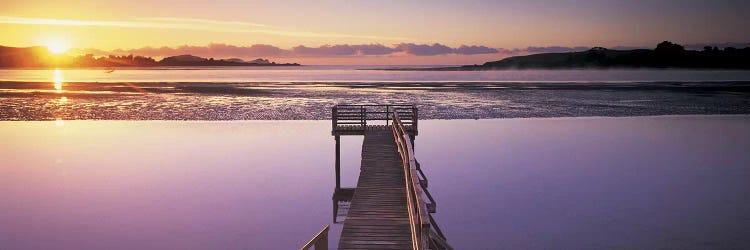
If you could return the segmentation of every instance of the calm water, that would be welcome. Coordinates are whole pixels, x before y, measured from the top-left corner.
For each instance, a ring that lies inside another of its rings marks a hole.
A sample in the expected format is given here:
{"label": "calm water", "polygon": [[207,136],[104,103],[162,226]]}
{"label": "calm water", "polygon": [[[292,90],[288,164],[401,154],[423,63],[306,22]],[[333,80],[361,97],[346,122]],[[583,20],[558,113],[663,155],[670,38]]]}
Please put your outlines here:
{"label": "calm water", "polygon": [[[63,69],[66,82],[412,82],[583,82],[643,82],[674,81],[678,82],[725,81],[750,81],[750,71],[722,70],[524,70],[478,71],[469,72],[465,71],[400,71],[366,70],[360,69],[388,68],[383,66],[304,66],[300,67],[204,67],[200,68],[178,67],[131,69],[117,69],[111,73],[106,73],[109,69]],[[54,73],[54,69],[34,70],[0,69],[0,81],[50,81]]]}
{"label": "calm water", "polygon": [[[420,134],[416,140],[416,153],[430,181],[430,191],[438,201],[436,218],[452,244],[458,249],[750,249],[750,154],[750,116],[667,116],[661,117],[456,120],[433,120],[420,122]],[[164,122],[156,121],[61,121],[53,122],[0,122],[0,244],[2,249],[296,249],[332,219],[333,166],[334,144],[328,121]],[[343,186],[355,186],[362,137],[343,137]],[[340,229],[336,225],[331,233],[335,242]]]}
{"label": "calm water", "polygon": [[110,74],[104,69],[72,70],[0,70],[0,120],[301,120],[330,119],[330,107],[338,103],[371,104],[409,103],[419,105],[422,119],[464,119],[540,117],[623,116],[710,114],[750,114],[750,71],[676,70],[528,70],[448,72],[359,70],[368,66],[306,66],[300,67],[249,68],[176,68],[116,70]]}

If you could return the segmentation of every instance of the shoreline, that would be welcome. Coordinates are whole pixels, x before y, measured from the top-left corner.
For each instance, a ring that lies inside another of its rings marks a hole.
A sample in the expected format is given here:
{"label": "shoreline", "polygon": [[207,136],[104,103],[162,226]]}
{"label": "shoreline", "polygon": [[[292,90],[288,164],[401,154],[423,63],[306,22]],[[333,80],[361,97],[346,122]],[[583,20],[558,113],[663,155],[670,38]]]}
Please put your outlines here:
{"label": "shoreline", "polygon": [[714,68],[708,67],[698,67],[694,68],[686,67],[516,67],[498,68],[484,67],[480,65],[461,65],[463,66],[443,67],[421,68],[383,68],[361,69],[364,70],[373,70],[396,71],[432,71],[436,72],[445,71],[508,71],[531,70],[569,71],[570,70],[593,70],[597,71],[616,70],[675,70],[698,71],[750,71],[750,68],[742,67],[733,68],[731,67],[718,67]]}
{"label": "shoreline", "polygon": [[244,82],[221,83],[205,82],[130,82],[114,83],[92,82],[0,82],[0,120],[258,120],[325,120],[330,118],[330,108],[337,104],[384,104],[405,103],[417,105],[420,109],[420,119],[482,119],[505,118],[584,117],[595,116],[612,117],[667,115],[750,114],[750,81],[709,81],[687,82],[674,81],[607,83],[566,83],[522,82],[500,83],[481,82],[473,83],[452,81],[447,83],[411,81],[369,83],[353,81],[343,83],[321,82],[305,82],[289,83],[267,82],[250,83]]}
{"label": "shoreline", "polygon": [[[621,119],[644,118],[687,118],[710,117],[743,118],[746,117],[750,118],[750,113],[744,113],[742,114],[684,114],[650,115],[622,116],[571,116],[549,117],[519,117],[497,118],[461,119],[462,118],[452,119],[420,119],[420,121],[488,121],[513,120],[575,120],[598,119]],[[0,120],[0,123],[20,123],[33,122],[46,123],[59,121],[70,122],[134,122],[157,123],[165,122],[166,123],[180,122],[189,123],[235,123],[256,122],[260,123],[271,122],[317,122],[330,121],[330,119],[317,119],[313,120],[307,119],[289,119],[267,120],[160,120],[156,119],[146,120],[116,120],[94,119],[64,120]]]}

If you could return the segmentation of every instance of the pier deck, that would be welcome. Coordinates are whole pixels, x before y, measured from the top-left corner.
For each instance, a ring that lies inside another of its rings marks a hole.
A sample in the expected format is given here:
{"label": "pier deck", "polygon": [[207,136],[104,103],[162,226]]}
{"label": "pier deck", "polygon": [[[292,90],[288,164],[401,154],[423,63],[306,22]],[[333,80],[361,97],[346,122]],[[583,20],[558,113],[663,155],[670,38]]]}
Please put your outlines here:
{"label": "pier deck", "polygon": [[353,196],[347,217],[344,223],[341,238],[339,242],[339,249],[412,249],[412,243],[408,210],[406,204],[406,193],[403,164],[390,129],[380,129],[376,130],[369,130],[364,133],[361,168],[356,190]]}

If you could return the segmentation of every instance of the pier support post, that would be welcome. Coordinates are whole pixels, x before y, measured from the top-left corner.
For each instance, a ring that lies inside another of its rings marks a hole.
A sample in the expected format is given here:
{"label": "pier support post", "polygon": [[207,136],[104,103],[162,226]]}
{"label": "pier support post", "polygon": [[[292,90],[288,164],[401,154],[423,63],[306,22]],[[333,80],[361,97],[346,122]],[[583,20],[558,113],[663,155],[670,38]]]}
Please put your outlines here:
{"label": "pier support post", "polygon": [[339,135],[335,135],[335,165],[336,185],[337,192],[340,188],[340,137]]}

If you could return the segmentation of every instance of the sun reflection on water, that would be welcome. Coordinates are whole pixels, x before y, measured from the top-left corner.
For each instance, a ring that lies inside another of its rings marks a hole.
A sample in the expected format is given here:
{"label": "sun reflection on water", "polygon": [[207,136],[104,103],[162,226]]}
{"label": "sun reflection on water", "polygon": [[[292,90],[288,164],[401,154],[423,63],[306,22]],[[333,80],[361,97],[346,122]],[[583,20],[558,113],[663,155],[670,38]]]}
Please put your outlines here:
{"label": "sun reflection on water", "polygon": [[63,126],[65,123],[63,119],[59,117],[55,119],[55,125],[58,126]]}
{"label": "sun reflection on water", "polygon": [[62,93],[62,85],[64,81],[64,78],[61,70],[60,69],[56,69],[54,70],[53,79],[54,87],[56,91],[56,93]]}

